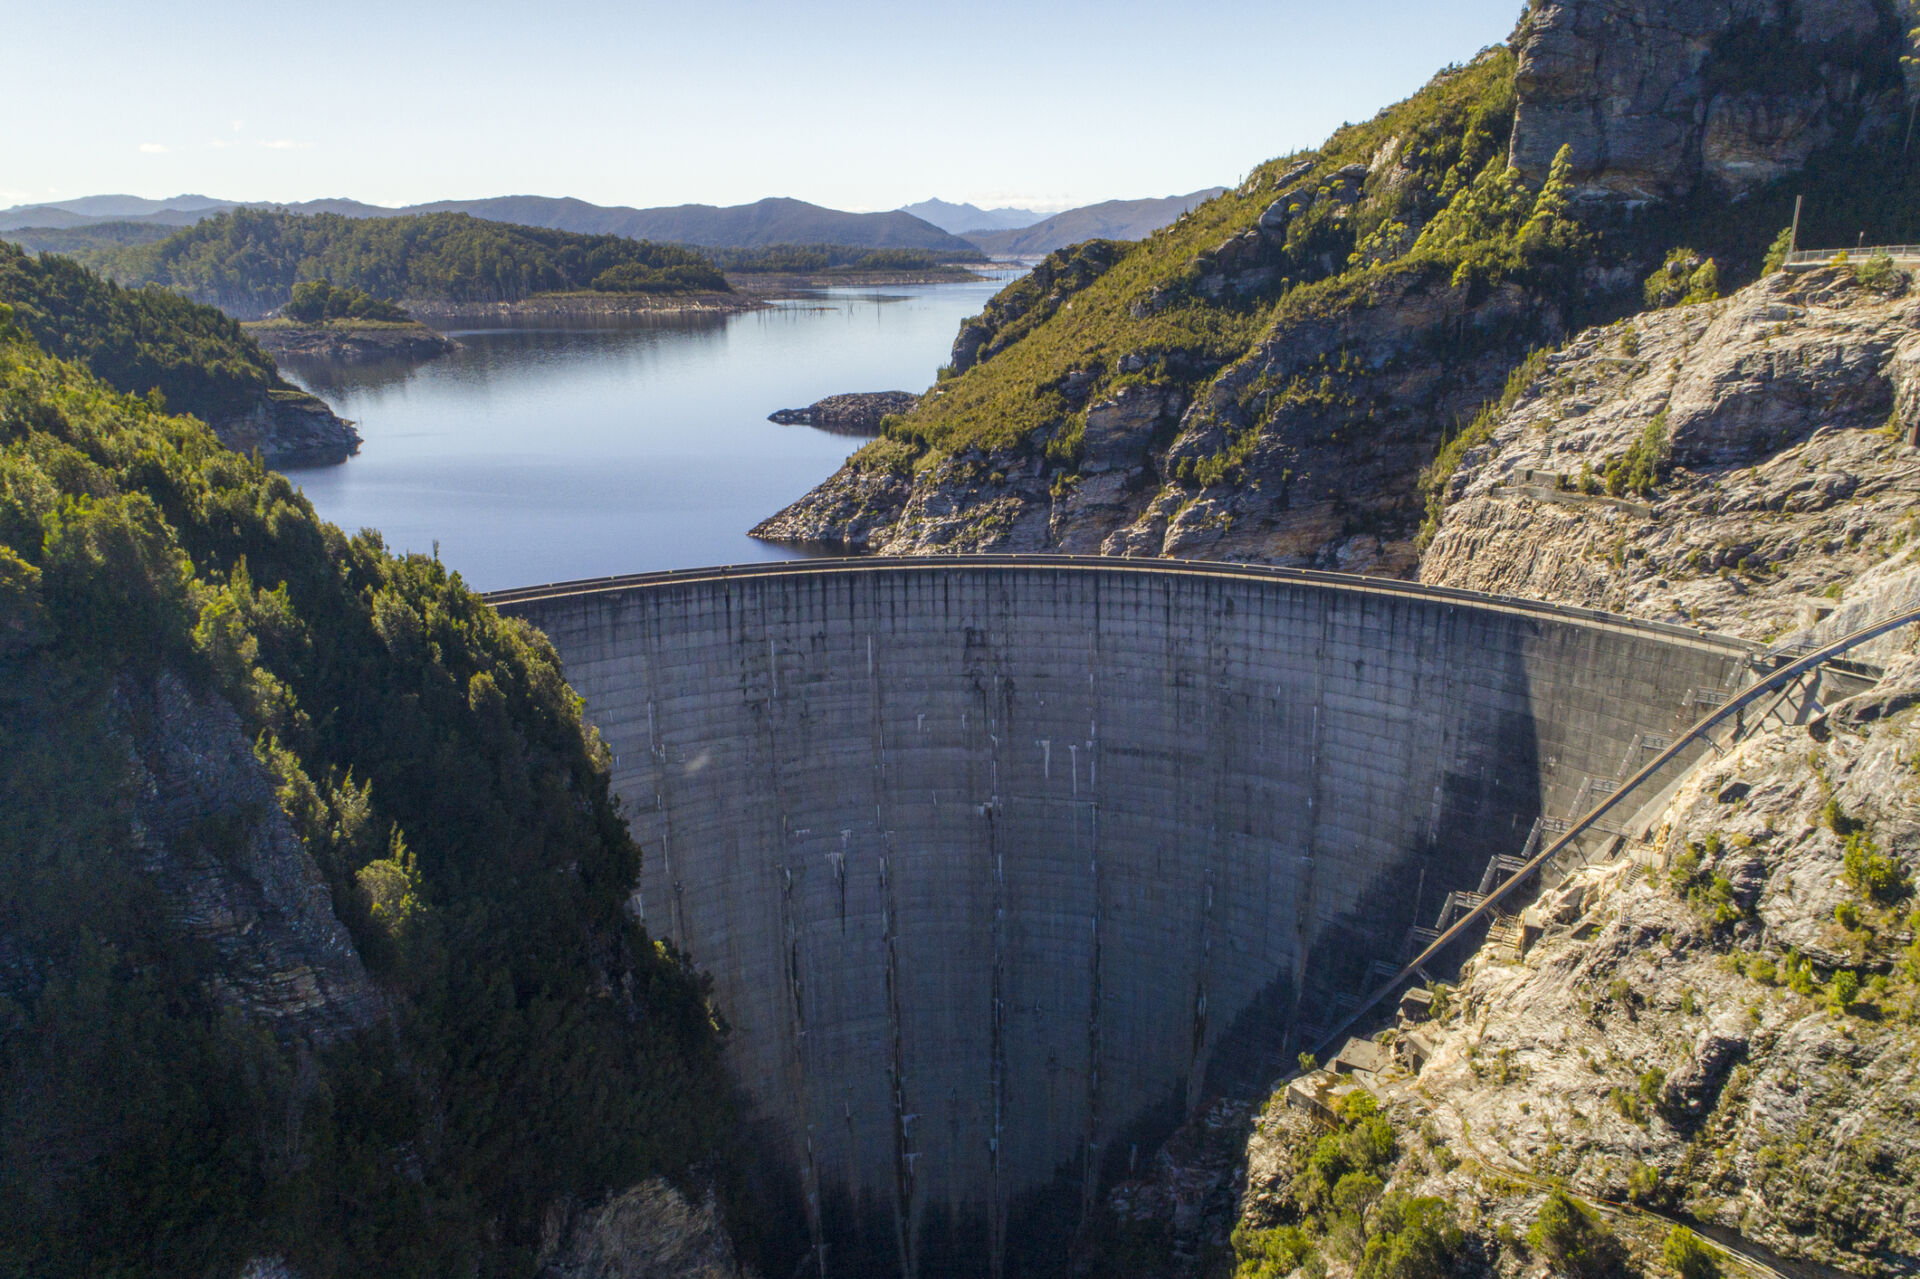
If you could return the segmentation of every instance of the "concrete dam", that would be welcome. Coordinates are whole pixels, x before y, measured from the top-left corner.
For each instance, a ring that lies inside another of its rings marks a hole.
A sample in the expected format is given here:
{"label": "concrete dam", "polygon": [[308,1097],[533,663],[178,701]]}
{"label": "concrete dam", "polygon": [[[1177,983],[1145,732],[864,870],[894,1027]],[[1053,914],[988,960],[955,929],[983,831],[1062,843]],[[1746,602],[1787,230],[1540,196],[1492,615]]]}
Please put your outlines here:
{"label": "concrete dam", "polygon": [[1387,581],[1228,565],[1035,557],[805,561],[526,588],[489,599],[546,631],[614,756],[614,782],[645,856],[634,909],[712,976],[735,1071],[754,1104],[754,1142],[777,1162],[812,1274],[1049,1274],[1100,1187],[1128,1174],[1209,1089],[1262,1090],[1380,960],[1401,961],[1411,926],[1430,923],[1448,892],[1475,888],[1492,857],[1518,853],[1538,816],[1566,815],[1637,767],[1744,677],[1753,649],[1734,640],[1609,615]]}

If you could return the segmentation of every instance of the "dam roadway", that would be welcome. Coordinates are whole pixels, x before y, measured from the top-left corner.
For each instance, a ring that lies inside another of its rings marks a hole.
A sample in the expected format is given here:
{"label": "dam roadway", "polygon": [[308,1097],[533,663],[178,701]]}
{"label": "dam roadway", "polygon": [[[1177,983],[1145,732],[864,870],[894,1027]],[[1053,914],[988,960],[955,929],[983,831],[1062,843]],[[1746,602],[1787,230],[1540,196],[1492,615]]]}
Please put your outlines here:
{"label": "dam roadway", "polygon": [[1282,1068],[1304,1027],[1329,1027],[1375,961],[1400,962],[1409,928],[1524,844],[1536,816],[1568,813],[1596,787],[1629,775],[1744,678],[1759,649],[1743,641],[1606,614],[1385,580],[1180,561],[1031,556],[805,560],[498,591],[488,601],[546,631],[614,758],[613,781],[645,856],[635,913],[711,975],[756,1131],[822,1275],[1050,1274],[1099,1187],[1129,1173],[1207,1091],[1259,1092]]}

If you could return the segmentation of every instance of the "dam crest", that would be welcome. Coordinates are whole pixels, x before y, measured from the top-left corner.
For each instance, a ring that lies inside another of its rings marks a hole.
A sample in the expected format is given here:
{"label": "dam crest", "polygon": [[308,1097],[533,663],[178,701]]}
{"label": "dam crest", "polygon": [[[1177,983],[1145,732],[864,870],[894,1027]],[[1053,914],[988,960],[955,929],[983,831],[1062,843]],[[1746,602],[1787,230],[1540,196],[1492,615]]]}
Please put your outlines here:
{"label": "dam crest", "polygon": [[1517,854],[1540,816],[1563,815],[1640,764],[1746,673],[1755,649],[1741,641],[1611,615],[1389,581],[1242,566],[1072,557],[983,556],[802,561],[610,579],[495,593],[490,603],[545,630],[614,758],[613,781],[645,856],[634,910],[713,977],[715,1001],[732,1026],[729,1059],[755,1110],[756,1135],[792,1205],[809,1274],[1050,1274],[1101,1187],[1122,1176],[1212,1091],[1260,1092],[1382,961],[1395,964],[1450,891],[1473,889],[1494,857]]}

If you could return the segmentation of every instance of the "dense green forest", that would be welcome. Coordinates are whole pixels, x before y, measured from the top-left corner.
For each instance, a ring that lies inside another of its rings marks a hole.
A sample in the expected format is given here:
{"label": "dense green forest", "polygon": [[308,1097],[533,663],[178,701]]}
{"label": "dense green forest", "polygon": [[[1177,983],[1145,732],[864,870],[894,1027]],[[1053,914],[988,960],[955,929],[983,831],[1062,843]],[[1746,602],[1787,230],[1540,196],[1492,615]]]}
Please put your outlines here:
{"label": "dense green forest", "polygon": [[129,221],[115,221],[61,228],[26,228],[0,231],[0,240],[13,242],[30,252],[59,254],[78,257],[90,253],[156,242],[176,233],[179,228],[169,224]]}
{"label": "dense green forest", "polygon": [[914,249],[890,249],[868,250],[857,247],[825,244],[808,244],[708,250],[716,263],[725,270],[740,273],[814,273],[832,270],[895,271],[932,270],[956,261],[985,262],[984,254],[953,254]]}
{"label": "dense green forest", "polygon": [[303,396],[280,376],[274,363],[236,321],[219,311],[162,288],[122,288],[66,258],[52,255],[33,257],[14,245],[0,242],[0,302],[12,305],[15,321],[46,351],[84,364],[97,376],[120,391],[141,395],[157,388],[170,408],[212,420],[246,412],[268,395]]}
{"label": "dense green forest", "polygon": [[[731,1118],[716,1026],[696,976],[624,913],[640,856],[609,793],[606,755],[538,632],[493,613],[430,556],[390,556],[375,533],[350,537],[320,520],[286,478],[222,447],[200,422],[115,390],[35,344],[26,312],[0,307],[0,813],[0,1252],[0,1274],[233,1276],[249,1255],[284,1255],[303,1276],[528,1275],[548,1204],[686,1170],[712,1155]],[[372,1029],[330,1043],[278,1038],[233,1009],[232,993],[261,975],[230,971],[154,880],[153,839],[221,876],[263,815],[245,810],[183,828],[142,833],[129,742],[159,731],[141,709],[168,680],[234,707],[254,742],[254,774],[268,776],[381,994]]]}
{"label": "dense green forest", "polygon": [[159,284],[244,318],[261,316],[285,304],[297,282],[322,279],[384,299],[429,299],[468,302],[512,301],[542,292],[585,290],[648,292],[726,291],[721,271],[696,251],[612,235],[587,235],[483,220],[463,214],[443,213],[382,218],[351,218],[334,214],[300,215],[278,210],[240,208],[206,219],[161,241],[93,254],[86,260],[122,284]]}
{"label": "dense green forest", "polygon": [[405,308],[393,302],[373,297],[360,289],[349,287],[335,287],[325,279],[303,281],[292,288],[289,299],[280,310],[286,319],[309,324],[343,320],[359,320],[402,323],[413,319]]}

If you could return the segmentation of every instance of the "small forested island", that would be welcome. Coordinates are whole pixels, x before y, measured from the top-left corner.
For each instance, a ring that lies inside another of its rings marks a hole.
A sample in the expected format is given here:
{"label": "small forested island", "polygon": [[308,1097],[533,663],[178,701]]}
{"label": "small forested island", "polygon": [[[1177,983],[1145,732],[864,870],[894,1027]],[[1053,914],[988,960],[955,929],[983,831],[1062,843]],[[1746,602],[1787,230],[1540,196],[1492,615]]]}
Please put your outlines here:
{"label": "small forested island", "polygon": [[160,285],[244,319],[262,319],[286,305],[296,284],[316,278],[375,297],[398,300],[417,316],[451,314],[461,308],[520,304],[549,295],[583,296],[640,310],[687,306],[736,309],[755,305],[735,296],[720,268],[696,250],[609,235],[587,235],[442,213],[368,219],[237,207],[160,240],[89,253],[86,262],[121,285]]}
{"label": "small forested island", "polygon": [[303,281],[293,287],[289,301],[275,317],[242,325],[261,347],[277,358],[294,357],[353,363],[387,359],[410,360],[428,359],[454,350],[458,344],[416,320],[406,308],[389,300],[376,298],[354,287],[336,288],[326,279]]}

